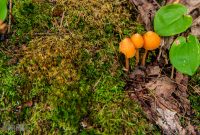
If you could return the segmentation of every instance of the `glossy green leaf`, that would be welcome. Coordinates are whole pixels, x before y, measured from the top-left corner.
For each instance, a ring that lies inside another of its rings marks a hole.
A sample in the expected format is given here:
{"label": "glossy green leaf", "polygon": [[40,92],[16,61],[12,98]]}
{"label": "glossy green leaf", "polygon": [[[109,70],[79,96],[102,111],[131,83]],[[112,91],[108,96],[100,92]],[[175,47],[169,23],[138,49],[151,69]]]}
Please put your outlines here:
{"label": "glossy green leaf", "polygon": [[7,0],[0,0],[0,20],[4,21],[6,19],[7,13]]}
{"label": "glossy green leaf", "polygon": [[198,40],[197,37],[193,36],[194,35],[189,35],[186,42],[186,38],[181,36],[177,38],[173,44],[172,45],[170,49],[169,55],[171,64],[179,71],[185,74],[191,75],[191,76],[195,73],[198,68],[200,64],[200,45]]}
{"label": "glossy green leaf", "polygon": [[192,17],[188,15],[187,14],[187,9],[184,5],[178,4],[172,4],[162,7],[156,12],[154,20],[154,28],[155,32],[162,36],[170,36],[178,34],[183,32],[187,30],[192,24]]}

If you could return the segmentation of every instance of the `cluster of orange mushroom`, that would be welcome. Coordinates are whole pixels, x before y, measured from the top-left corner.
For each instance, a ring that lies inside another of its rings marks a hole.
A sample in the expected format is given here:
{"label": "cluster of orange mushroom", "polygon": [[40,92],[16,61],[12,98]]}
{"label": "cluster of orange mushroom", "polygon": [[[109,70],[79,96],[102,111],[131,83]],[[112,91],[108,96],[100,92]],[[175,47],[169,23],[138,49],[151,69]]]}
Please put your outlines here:
{"label": "cluster of orange mushroom", "polygon": [[137,66],[139,62],[139,49],[143,47],[145,50],[145,52],[142,58],[142,66],[145,66],[145,62],[147,54],[149,50],[153,50],[157,49],[160,45],[161,41],[161,37],[160,39],[159,35],[152,31],[147,31],[143,36],[137,33],[132,35],[130,38],[125,38],[120,42],[119,51],[121,52],[125,55],[126,63],[125,68],[126,66],[126,71],[129,71],[129,58],[136,56],[136,62],[135,60],[136,66]]}

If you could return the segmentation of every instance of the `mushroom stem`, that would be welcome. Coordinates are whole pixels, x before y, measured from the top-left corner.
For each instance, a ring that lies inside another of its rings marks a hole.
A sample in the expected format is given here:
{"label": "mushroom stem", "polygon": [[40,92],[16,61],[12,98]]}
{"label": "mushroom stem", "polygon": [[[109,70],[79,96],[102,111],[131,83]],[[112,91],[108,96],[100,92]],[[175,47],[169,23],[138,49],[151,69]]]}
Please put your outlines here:
{"label": "mushroom stem", "polygon": [[125,60],[126,58],[125,63],[126,70],[128,73],[129,69],[129,57],[128,59],[125,55]]}
{"label": "mushroom stem", "polygon": [[139,62],[139,49],[136,49],[136,56],[135,54],[136,60],[135,65],[137,66]]}
{"label": "mushroom stem", "polygon": [[142,59],[142,66],[145,66],[145,62],[148,51],[148,50],[145,49],[145,52]]}

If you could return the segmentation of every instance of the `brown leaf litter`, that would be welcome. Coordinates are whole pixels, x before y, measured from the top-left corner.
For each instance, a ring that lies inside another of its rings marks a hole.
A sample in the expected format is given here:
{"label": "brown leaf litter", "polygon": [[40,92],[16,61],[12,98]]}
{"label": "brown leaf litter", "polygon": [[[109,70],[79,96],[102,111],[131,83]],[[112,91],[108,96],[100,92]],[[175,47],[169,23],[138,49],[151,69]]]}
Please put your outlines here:
{"label": "brown leaf litter", "polygon": [[[161,75],[161,68],[158,66],[148,66],[146,70],[142,70],[138,68],[131,73],[130,76],[131,81],[129,81],[127,89],[128,89],[129,94],[132,99],[138,101],[141,105],[149,120],[156,123],[163,131],[163,134],[172,135],[170,134],[187,135],[196,135],[199,133],[195,126],[191,125],[189,118],[192,114],[192,110],[191,109],[189,100],[187,98],[188,96],[187,91],[188,77],[181,74],[177,72],[175,80],[171,80],[169,77]],[[186,119],[185,126],[182,125],[179,120],[182,116]]]}
{"label": "brown leaf litter", "polygon": [[[148,66],[146,70],[137,68],[129,76],[131,80],[127,84],[127,88],[129,92],[130,96],[133,100],[137,100],[141,105],[149,120],[154,122],[163,130],[163,134],[172,135],[170,134],[187,135],[195,135],[200,134],[196,127],[190,124],[190,117],[192,116],[192,112],[187,92],[188,81],[188,77],[176,71],[176,77],[174,81],[168,77],[161,74],[161,68],[158,66]],[[131,3],[137,8],[139,21],[144,24],[147,31],[153,29],[152,23],[156,12],[161,6],[155,0],[130,0]],[[193,23],[191,29],[187,30],[183,35],[187,36],[186,35],[190,33],[199,37],[200,37],[200,31],[199,33],[200,25],[200,0],[179,0],[183,4],[188,8],[188,12],[193,18]],[[160,63],[163,62],[166,66],[168,63],[168,55],[166,52],[168,51],[176,36],[169,37],[163,38],[158,57],[159,65],[163,65]],[[176,0],[164,0],[161,5],[177,2]],[[184,125],[180,123],[179,118],[185,118],[186,120]]]}

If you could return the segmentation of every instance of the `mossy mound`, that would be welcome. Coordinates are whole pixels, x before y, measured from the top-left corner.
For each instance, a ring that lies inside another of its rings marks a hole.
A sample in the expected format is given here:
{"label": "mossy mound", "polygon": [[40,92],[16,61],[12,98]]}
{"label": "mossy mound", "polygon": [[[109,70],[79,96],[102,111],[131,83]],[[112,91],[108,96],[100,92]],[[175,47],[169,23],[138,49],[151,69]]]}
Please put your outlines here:
{"label": "mossy mound", "polygon": [[[25,26],[30,26],[31,30],[24,32],[29,34],[33,32],[49,32],[43,37],[35,37],[27,44],[22,53],[23,57],[17,66],[17,70],[23,81],[20,87],[16,87],[20,92],[21,99],[18,99],[22,104],[32,100],[34,104],[30,107],[24,107],[21,109],[16,122],[26,123],[27,127],[26,133],[33,134],[64,134],[68,135],[75,134],[108,134],[112,135],[121,134],[145,134],[154,132],[154,127],[145,119],[139,106],[129,98],[123,90],[125,84],[124,80],[125,75],[122,70],[122,63],[121,56],[118,51],[118,44],[123,37],[130,36],[132,33],[144,31],[142,27],[134,21],[135,19],[131,11],[134,11],[127,1],[113,0],[114,1],[106,0],[82,0],[78,1],[70,0],[62,0],[58,1],[54,4],[47,2],[39,2],[31,3],[30,0],[19,1],[15,1],[16,7],[21,4],[19,11],[15,7],[16,13],[14,14],[20,18],[26,19],[27,13],[21,14],[21,10],[25,12],[26,8],[22,5],[26,5],[43,6],[42,3],[50,5],[45,11],[45,15],[49,15],[48,19],[51,18],[52,25],[51,29],[39,23],[39,29],[35,25],[39,21],[33,20],[30,25],[26,24]],[[46,24],[46,16],[40,22]],[[18,21],[16,25],[23,26]],[[35,16],[40,16],[43,12],[39,13]],[[48,11],[53,11],[52,16]],[[34,11],[29,14],[34,16]],[[131,61],[132,66],[135,63]]]}
{"label": "mossy mound", "polygon": [[73,82],[79,79],[77,72],[77,66],[76,68],[73,62],[74,60],[80,52],[78,52],[81,46],[77,43],[72,43],[70,42],[75,40],[70,40],[68,41],[58,36],[47,36],[49,37],[38,38],[31,41],[28,46],[24,51],[24,56],[22,60],[20,62],[18,68],[20,73],[22,73],[26,74],[32,82],[45,80],[47,82],[46,83],[50,84],[54,83],[59,85],[66,84]]}

